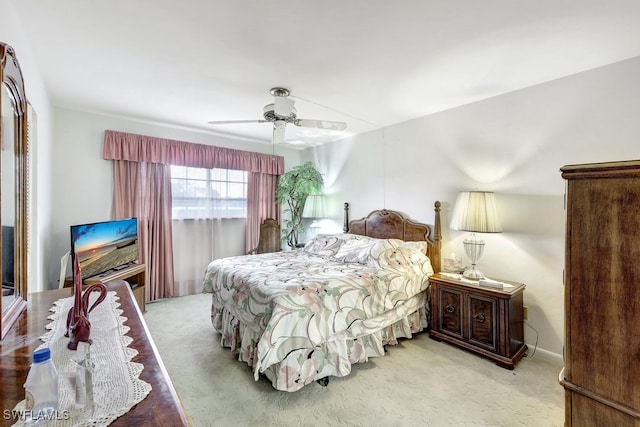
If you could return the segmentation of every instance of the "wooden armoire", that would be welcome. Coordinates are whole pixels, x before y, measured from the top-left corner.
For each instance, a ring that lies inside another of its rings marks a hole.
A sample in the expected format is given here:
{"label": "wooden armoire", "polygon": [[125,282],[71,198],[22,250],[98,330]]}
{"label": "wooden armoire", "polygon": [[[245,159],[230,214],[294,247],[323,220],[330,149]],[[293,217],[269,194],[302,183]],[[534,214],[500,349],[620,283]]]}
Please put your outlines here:
{"label": "wooden armoire", "polygon": [[564,368],[559,380],[565,389],[566,426],[640,426],[640,160],[565,166],[561,168],[562,176],[566,181],[566,240],[564,281],[565,291],[565,335]]}

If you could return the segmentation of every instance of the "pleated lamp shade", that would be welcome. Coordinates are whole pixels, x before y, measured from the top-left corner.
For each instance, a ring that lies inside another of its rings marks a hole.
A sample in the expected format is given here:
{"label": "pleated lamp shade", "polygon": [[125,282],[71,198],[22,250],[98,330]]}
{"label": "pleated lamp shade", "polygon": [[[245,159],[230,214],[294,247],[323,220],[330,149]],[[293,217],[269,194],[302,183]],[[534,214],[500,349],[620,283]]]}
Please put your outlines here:
{"label": "pleated lamp shade", "polygon": [[318,195],[312,194],[307,197],[303,211],[302,217],[312,219],[322,219],[325,217],[324,198],[322,195]]}
{"label": "pleated lamp shade", "polygon": [[481,191],[467,191],[459,193],[454,208],[450,228],[456,230],[485,233],[497,233],[502,232],[502,228],[499,219],[495,203],[494,193]]}

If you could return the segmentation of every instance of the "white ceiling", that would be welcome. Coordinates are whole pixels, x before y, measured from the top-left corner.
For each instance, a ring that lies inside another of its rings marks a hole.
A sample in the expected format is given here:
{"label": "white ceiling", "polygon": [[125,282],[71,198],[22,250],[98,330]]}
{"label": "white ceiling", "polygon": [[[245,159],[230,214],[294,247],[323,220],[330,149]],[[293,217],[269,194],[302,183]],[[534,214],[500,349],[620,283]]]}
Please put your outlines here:
{"label": "white ceiling", "polygon": [[62,107],[131,117],[270,142],[272,129],[270,123],[214,126],[206,124],[211,120],[261,119],[263,106],[273,101],[268,89],[277,85],[290,89],[300,118],[344,121],[349,124],[345,132],[331,132],[287,126],[287,143],[313,145],[419,117],[640,55],[640,1],[634,0],[296,0],[54,0],[10,0],[28,37],[53,103]]}

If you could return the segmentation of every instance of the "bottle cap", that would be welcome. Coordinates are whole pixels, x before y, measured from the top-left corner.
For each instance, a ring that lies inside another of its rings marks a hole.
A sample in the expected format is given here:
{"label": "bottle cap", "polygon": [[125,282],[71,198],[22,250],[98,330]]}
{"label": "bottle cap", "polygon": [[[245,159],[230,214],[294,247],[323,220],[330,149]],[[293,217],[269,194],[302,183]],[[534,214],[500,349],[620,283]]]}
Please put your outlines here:
{"label": "bottle cap", "polygon": [[50,359],[51,355],[50,348],[46,347],[45,348],[39,349],[33,352],[33,361],[34,363],[38,363],[46,361]]}

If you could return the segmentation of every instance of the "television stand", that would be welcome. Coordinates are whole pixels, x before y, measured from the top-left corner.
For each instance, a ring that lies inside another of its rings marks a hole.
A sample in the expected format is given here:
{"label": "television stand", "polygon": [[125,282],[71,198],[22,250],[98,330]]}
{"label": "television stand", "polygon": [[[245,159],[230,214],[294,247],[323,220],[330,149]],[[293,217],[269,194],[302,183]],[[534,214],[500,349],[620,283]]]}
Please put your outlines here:
{"label": "television stand", "polygon": [[[83,280],[83,285],[87,286],[97,283],[104,283],[121,280],[124,280],[128,282],[131,288],[136,301],[142,313],[146,313],[145,302],[146,265],[142,263],[127,264],[123,268],[117,269],[113,269],[98,275],[87,278]],[[70,280],[68,285],[65,280],[65,287],[73,286],[72,280]]]}

